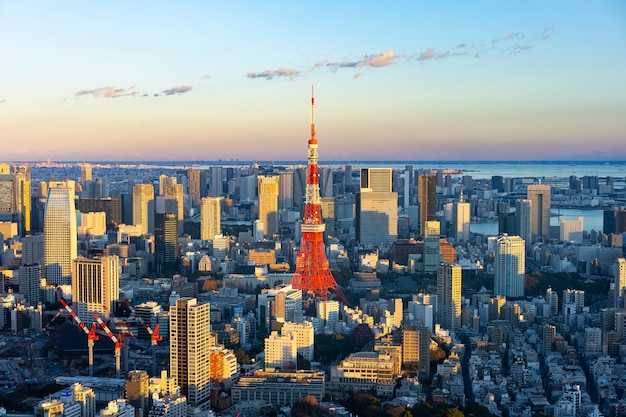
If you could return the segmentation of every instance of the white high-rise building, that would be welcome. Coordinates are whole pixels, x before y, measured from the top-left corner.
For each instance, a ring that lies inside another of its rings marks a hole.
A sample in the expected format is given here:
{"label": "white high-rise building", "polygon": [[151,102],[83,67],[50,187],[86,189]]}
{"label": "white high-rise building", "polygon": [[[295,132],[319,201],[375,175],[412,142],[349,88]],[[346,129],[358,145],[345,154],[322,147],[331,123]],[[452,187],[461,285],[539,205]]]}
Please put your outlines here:
{"label": "white high-rise building", "polygon": [[141,226],[142,235],[148,233],[149,229],[151,213],[149,211],[149,202],[154,200],[154,186],[151,184],[136,184],[133,188],[133,224],[137,226]]}
{"label": "white high-rise building", "polygon": [[455,241],[460,243],[468,241],[470,238],[470,204],[463,201],[462,190],[461,193],[461,197],[459,202],[455,202],[453,206],[453,230]]}
{"label": "white high-rise building", "polygon": [[119,258],[115,255],[91,259],[80,257],[73,261],[72,276],[72,295],[73,309],[82,321],[91,324],[94,320],[93,314],[96,313],[101,316],[109,317],[113,302],[119,298],[119,275],[120,267]]}
{"label": "white high-rise building", "polygon": [[213,240],[216,235],[221,235],[221,197],[206,197],[202,199],[201,212],[201,240]]}
{"label": "white high-rise building", "polygon": [[307,321],[308,322],[297,323],[289,322],[285,322],[280,332],[284,335],[292,334],[296,340],[297,353],[301,355],[305,359],[311,361],[314,359],[314,328],[312,323]]}
{"label": "white high-rise building", "polygon": [[583,217],[579,215],[578,219],[560,219],[560,240],[566,242],[581,243],[583,239]]}
{"label": "white high-rise building", "polygon": [[503,295],[509,297],[524,297],[525,256],[525,241],[518,236],[510,236],[504,234],[496,239],[494,266],[494,295]]}
{"label": "white high-rise building", "polygon": [[438,266],[437,279],[437,298],[439,303],[438,308],[438,320],[441,325],[452,332],[458,331],[461,327],[461,296],[462,274],[461,267],[457,264],[441,264]]}
{"label": "white high-rise building", "polygon": [[324,320],[324,327],[323,332],[329,334],[335,332],[336,327],[339,320],[339,302],[335,300],[329,300],[321,301],[321,300],[316,303],[317,317],[322,320]]}
{"label": "white high-rise building", "polygon": [[265,341],[265,370],[274,369],[295,368],[297,361],[297,347],[296,338],[293,333],[283,334],[273,331]]}
{"label": "white high-rise building", "polygon": [[59,285],[70,285],[72,276],[72,260],[77,257],[77,225],[73,190],[67,186],[49,188],[44,215],[44,259],[45,265],[44,277],[48,282]]}
{"label": "white high-rise building", "polygon": [[210,307],[209,303],[199,304],[196,298],[178,298],[174,305],[170,307],[170,373],[192,407],[208,408],[210,392]]}

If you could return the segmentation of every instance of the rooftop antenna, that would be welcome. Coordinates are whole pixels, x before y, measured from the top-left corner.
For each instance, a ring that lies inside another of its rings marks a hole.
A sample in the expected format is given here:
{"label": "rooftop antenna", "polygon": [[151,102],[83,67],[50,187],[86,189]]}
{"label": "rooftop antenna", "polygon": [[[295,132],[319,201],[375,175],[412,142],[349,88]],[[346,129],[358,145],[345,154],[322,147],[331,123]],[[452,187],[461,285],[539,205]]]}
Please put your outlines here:
{"label": "rooftop antenna", "polygon": [[459,202],[462,203],[463,203],[464,196],[463,195],[463,189],[460,190],[460,195]]}
{"label": "rooftop antenna", "polygon": [[311,102],[311,134],[310,143],[316,143],[315,122],[314,100],[314,85],[312,85]]}

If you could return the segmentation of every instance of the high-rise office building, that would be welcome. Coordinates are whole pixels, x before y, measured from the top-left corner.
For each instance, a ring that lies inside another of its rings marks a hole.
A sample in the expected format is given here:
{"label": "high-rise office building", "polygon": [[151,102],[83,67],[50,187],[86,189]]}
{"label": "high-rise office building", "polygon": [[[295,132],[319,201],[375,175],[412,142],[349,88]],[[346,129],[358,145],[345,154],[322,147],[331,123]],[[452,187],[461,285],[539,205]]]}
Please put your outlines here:
{"label": "high-rise office building", "polygon": [[518,236],[510,236],[503,234],[497,238],[495,249],[494,270],[494,295],[503,295],[509,297],[524,297],[525,255],[525,242]]}
{"label": "high-rise office building", "polygon": [[85,185],[88,181],[92,181],[92,166],[89,164],[85,163],[85,164],[80,165],[80,169],[81,185]]}
{"label": "high-rise office building", "polygon": [[123,222],[122,213],[122,202],[121,198],[80,198],[78,201],[78,208],[81,213],[96,212],[106,212],[107,228],[112,229]]}
{"label": "high-rise office building", "polygon": [[305,321],[300,323],[289,322],[285,322],[281,330],[282,335],[293,335],[296,342],[297,352],[299,354],[306,360],[311,361],[314,359],[314,330],[312,322]]}
{"label": "high-rise office building", "polygon": [[193,207],[200,207],[202,197],[204,197],[203,192],[207,191],[206,190],[206,172],[202,170],[193,168],[189,168],[187,173],[188,177],[188,188],[190,197],[192,201]]}
{"label": "high-rise office building", "polygon": [[522,200],[517,200],[515,204],[516,208],[515,216],[517,221],[517,228],[518,234],[525,242],[527,252],[532,244],[531,222],[532,204],[531,200],[524,199]]}
{"label": "high-rise office building", "polygon": [[0,163],[0,221],[12,221],[12,181],[11,170],[9,165],[5,163]]}
{"label": "high-rise office building", "polygon": [[583,217],[579,215],[578,219],[561,219],[559,227],[560,227],[560,240],[565,242],[582,243],[583,237]]}
{"label": "high-rise office building", "polygon": [[440,260],[440,222],[436,221],[428,221],[425,223],[424,236],[424,272],[429,273],[436,273]]}
{"label": "high-rise office building", "polygon": [[77,256],[77,226],[73,190],[67,187],[53,187],[48,190],[48,197],[46,203],[44,215],[44,277],[51,283],[59,285],[70,285],[72,278],[72,262]]}
{"label": "high-rise office building", "polygon": [[550,236],[550,220],[551,198],[551,189],[549,185],[541,184],[536,184],[532,185],[528,185],[527,192],[527,197],[531,202],[531,232],[533,239],[540,239],[544,241],[548,240]]}
{"label": "high-rise office building", "polygon": [[211,345],[210,324],[210,307],[209,303],[199,304],[195,298],[179,298],[170,309],[170,373],[192,407],[208,408],[210,392],[210,349]]}
{"label": "high-rise office building", "polygon": [[209,168],[209,181],[208,194],[205,194],[205,196],[218,197],[222,196],[223,192],[223,168],[214,166]]}
{"label": "high-rise office building", "polygon": [[99,258],[87,258],[81,257],[74,259],[72,273],[72,296],[73,308],[80,319],[84,322],[88,323],[93,322],[93,314],[96,313],[101,316],[108,317],[113,308],[113,302],[119,298],[119,280],[120,264],[118,256],[104,256]]}
{"label": "high-rise office building", "polygon": [[175,214],[171,213],[155,213],[155,224],[154,228],[155,246],[155,267],[158,274],[166,275],[175,273],[178,269],[178,221]]}
{"label": "high-rise office building", "polygon": [[362,168],[360,176],[360,189],[370,189],[374,192],[392,192],[393,172],[393,168]]}
{"label": "high-rise office building", "polygon": [[459,202],[455,202],[453,206],[453,233],[456,242],[461,243],[468,241],[470,238],[470,203],[463,201],[463,192],[461,191]]}
{"label": "high-rise office building", "polygon": [[202,240],[213,240],[215,236],[221,234],[221,205],[222,197],[206,197],[202,199],[201,212],[201,219],[200,231]]}
{"label": "high-rise office building", "polygon": [[432,221],[436,220],[436,187],[435,176],[431,175],[419,175],[418,180],[418,201],[420,213],[420,234],[424,235],[427,221]]}
{"label": "high-rise office building", "polygon": [[45,258],[44,253],[44,235],[40,233],[33,235],[28,235],[22,238],[22,265],[29,265],[38,264],[43,266]]}
{"label": "high-rise office building", "polygon": [[170,212],[175,214],[177,218],[181,223],[184,218],[184,196],[183,185],[175,182],[176,181],[170,181],[165,184],[164,194],[165,200],[165,208],[164,212]]}
{"label": "high-rise office building", "polygon": [[30,167],[24,166],[14,167],[12,178],[12,207],[13,221],[17,223],[18,227],[18,232],[21,237],[31,232],[31,194],[30,190],[31,186],[31,178]]}
{"label": "high-rise office building", "polygon": [[279,210],[293,210],[293,172],[280,172],[279,175]]}
{"label": "high-rise office building", "polygon": [[402,362],[417,364],[419,378],[428,378],[430,374],[430,352],[431,332],[427,327],[410,325],[404,325],[402,331]]}
{"label": "high-rise office building", "polygon": [[361,244],[384,245],[388,245],[396,241],[398,235],[397,192],[376,192],[369,189],[361,189],[361,192],[356,195],[356,209],[357,213],[356,228],[356,238]]}
{"label": "high-rise office building", "polygon": [[457,264],[443,263],[438,266],[437,275],[437,280],[438,320],[441,325],[452,332],[458,331],[461,327],[461,296],[462,274],[461,267]]}
{"label": "high-rise office building", "polygon": [[259,215],[259,219],[263,224],[263,234],[268,237],[278,234],[278,224],[279,226],[278,209],[279,177],[277,176],[270,177],[262,176],[258,176],[258,193]]}
{"label": "high-rise office building", "polygon": [[19,292],[24,295],[30,306],[37,306],[41,300],[40,293],[41,289],[40,284],[42,276],[42,268],[40,264],[21,265],[18,272],[19,286]]}
{"label": "high-rise office building", "polygon": [[149,209],[149,202],[154,200],[154,186],[151,184],[136,184],[133,188],[133,225],[141,225],[142,234],[147,234],[149,231],[149,226],[152,222],[149,218],[153,216]]}
{"label": "high-rise office building", "polygon": [[615,300],[614,305],[617,308],[626,308],[626,259],[622,257],[617,259],[614,266],[615,270],[614,287]]}

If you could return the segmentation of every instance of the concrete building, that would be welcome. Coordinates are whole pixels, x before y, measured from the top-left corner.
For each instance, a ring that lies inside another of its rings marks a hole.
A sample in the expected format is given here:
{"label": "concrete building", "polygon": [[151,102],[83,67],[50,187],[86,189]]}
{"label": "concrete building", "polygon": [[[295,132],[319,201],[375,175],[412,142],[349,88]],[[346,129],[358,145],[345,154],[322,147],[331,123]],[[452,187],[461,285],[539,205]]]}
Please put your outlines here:
{"label": "concrete building", "polygon": [[454,332],[460,330],[461,326],[461,296],[462,274],[461,267],[457,264],[439,264],[437,272],[437,281],[438,321],[444,328]]}
{"label": "concrete building", "polygon": [[272,177],[258,176],[258,192],[259,214],[259,219],[263,226],[263,233],[265,237],[270,237],[278,233],[279,218],[278,207],[279,183],[279,177],[277,176]]}
{"label": "concrete building", "polygon": [[49,189],[44,216],[44,276],[48,282],[59,285],[70,285],[72,280],[72,262],[77,256],[77,227],[74,200],[74,193],[70,187],[54,187]]}
{"label": "concrete building", "polygon": [[169,325],[170,337],[170,373],[192,407],[208,408],[210,392],[210,307],[209,303],[199,304],[195,298],[179,298],[170,309],[170,321]]}
{"label": "concrete building", "polygon": [[509,236],[504,234],[496,239],[494,266],[494,295],[501,295],[509,297],[524,297],[525,256],[525,242],[518,236]]}
{"label": "concrete building", "polygon": [[436,273],[440,260],[440,221],[426,221],[423,229],[424,241],[424,272],[429,273]]}
{"label": "concrete building", "polygon": [[203,240],[213,240],[216,235],[221,235],[221,205],[222,197],[206,197],[201,199],[201,213],[200,238]]}
{"label": "concrete building", "polygon": [[140,226],[142,234],[147,234],[150,230],[153,220],[151,219],[154,213],[151,213],[149,209],[149,202],[154,200],[154,186],[151,184],[136,184],[133,188],[133,225]]}
{"label": "concrete building", "polygon": [[83,322],[90,323],[94,321],[93,314],[96,313],[101,316],[108,317],[113,308],[112,303],[119,298],[119,281],[120,265],[118,256],[106,256],[104,257],[91,259],[82,257],[75,259],[73,263],[72,274],[72,294],[73,308],[78,316]]}
{"label": "concrete building", "polygon": [[551,188],[549,185],[539,184],[535,184],[527,186],[527,197],[531,202],[531,232],[533,239],[547,241],[550,236],[550,220],[551,198]]}

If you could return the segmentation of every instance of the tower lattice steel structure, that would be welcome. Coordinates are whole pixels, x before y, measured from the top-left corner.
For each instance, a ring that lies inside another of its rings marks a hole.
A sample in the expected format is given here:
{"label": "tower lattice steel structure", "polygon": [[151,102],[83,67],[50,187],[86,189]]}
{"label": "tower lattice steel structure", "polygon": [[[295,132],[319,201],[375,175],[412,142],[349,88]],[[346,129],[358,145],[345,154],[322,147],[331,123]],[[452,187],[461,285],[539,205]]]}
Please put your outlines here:
{"label": "tower lattice steel structure", "polygon": [[322,220],[318,165],[318,144],[315,133],[314,102],[313,95],[311,101],[311,134],[308,144],[308,157],[307,178],[304,215],[301,228],[302,236],[300,251],[297,257],[295,274],[291,282],[294,288],[313,293],[317,297],[324,300],[328,299],[328,290],[332,289],[345,304],[349,304],[345,296],[339,287],[330,270],[326,254],[323,234],[325,230],[325,225]]}

